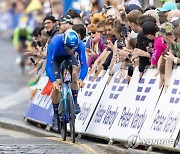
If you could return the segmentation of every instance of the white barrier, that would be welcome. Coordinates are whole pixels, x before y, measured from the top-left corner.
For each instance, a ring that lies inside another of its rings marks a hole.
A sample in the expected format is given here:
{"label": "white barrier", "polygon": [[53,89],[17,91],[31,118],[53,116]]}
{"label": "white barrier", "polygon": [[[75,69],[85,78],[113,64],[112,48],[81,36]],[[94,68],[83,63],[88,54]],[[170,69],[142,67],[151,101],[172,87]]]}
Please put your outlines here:
{"label": "white barrier", "polygon": [[86,132],[88,134],[104,137],[102,138],[109,138],[110,134],[111,127],[114,125],[114,121],[116,118],[119,112],[119,105],[120,105],[124,102],[118,100],[122,98],[123,94],[127,92],[127,84],[126,80],[120,81],[120,83],[117,83],[118,79],[119,71],[115,73],[109,84],[105,89],[101,99],[98,105],[90,123]]}
{"label": "white barrier", "polygon": [[161,91],[161,90],[158,89],[158,85],[159,81],[157,77],[154,76],[154,75],[156,71],[154,70],[147,70],[147,71],[144,75],[140,81],[138,81],[139,79],[139,72],[136,70],[134,73],[126,93],[120,98],[116,101],[122,102],[119,105],[119,113],[113,125],[111,130],[111,134],[110,138],[111,138],[115,140],[125,140],[127,141],[130,136],[140,133],[143,127],[144,127],[148,124],[149,120],[151,117]]}
{"label": "white barrier", "polygon": [[85,132],[86,129],[92,115],[97,105],[101,95],[102,95],[106,83],[108,78],[108,74],[106,73],[104,77],[102,79],[102,74],[99,75],[97,79],[93,82],[91,80],[92,78],[93,77],[88,75],[85,80],[85,86],[82,91],[79,92],[78,97],[78,102],[81,108],[81,112],[78,114],[76,119],[75,126],[77,132],[81,132],[81,133]]}
{"label": "white barrier", "polygon": [[[129,85],[127,83],[124,79],[117,83],[117,77],[120,72],[116,72],[108,86],[106,83],[109,76],[107,72],[104,77],[101,77],[101,73],[93,83],[91,80],[92,76],[87,76],[85,80],[85,88],[79,92],[78,101],[81,108],[81,113],[77,115],[75,124],[76,132],[92,135],[102,138],[106,138],[119,141],[126,141],[133,136],[138,135],[145,143],[145,140],[160,140],[160,143],[163,140],[169,142],[164,145],[172,147],[178,135],[180,128],[180,68],[173,70],[170,84],[167,93],[162,92],[163,88],[159,89],[159,76],[155,77],[156,69],[148,69],[139,82],[139,73],[137,69],[135,70]],[[29,110],[32,119],[45,120],[47,124],[51,124],[50,121],[52,117],[52,105],[50,100],[50,96],[41,95],[41,90],[38,90],[30,105]],[[43,79],[44,81],[39,82],[39,87],[43,88],[43,86],[47,81],[47,79]],[[158,144],[158,142],[153,142],[153,144]],[[44,116],[44,119],[38,118]],[[48,97],[49,101],[47,102]]]}
{"label": "white barrier", "polygon": [[[151,118],[147,124],[141,132],[141,138],[145,140],[146,139],[152,139],[162,140],[166,141],[166,146],[170,146],[172,147],[175,143],[174,141],[176,140],[178,133],[180,129],[180,67],[175,70],[172,73],[170,81],[170,85],[166,93],[163,92],[160,97],[160,99]],[[161,143],[162,142],[158,143],[161,144]]]}

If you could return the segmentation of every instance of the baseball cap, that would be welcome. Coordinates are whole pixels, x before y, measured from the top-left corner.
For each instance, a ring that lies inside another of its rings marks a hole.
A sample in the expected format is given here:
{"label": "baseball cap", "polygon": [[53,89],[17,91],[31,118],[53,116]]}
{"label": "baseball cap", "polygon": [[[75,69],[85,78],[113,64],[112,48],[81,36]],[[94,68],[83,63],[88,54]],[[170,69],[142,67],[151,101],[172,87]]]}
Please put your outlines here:
{"label": "baseball cap", "polygon": [[180,17],[174,17],[171,19],[171,23],[172,23],[174,27],[178,27],[180,24]]}
{"label": "baseball cap", "polygon": [[61,16],[58,21],[61,22],[65,22],[70,24],[73,25],[73,20],[70,15],[63,15],[65,16]]}
{"label": "baseball cap", "polygon": [[159,29],[156,23],[152,21],[148,21],[144,23],[143,22],[142,29],[144,34],[146,35],[151,34],[151,35],[155,35],[157,31],[158,33]]}
{"label": "baseball cap", "polygon": [[160,27],[160,33],[163,35],[172,35],[174,28],[173,24],[169,22],[167,22],[163,23]]}
{"label": "baseball cap", "polygon": [[176,5],[176,3],[170,2],[166,2],[166,4],[165,2],[161,8],[157,8],[157,11],[162,12],[164,12],[178,9]]}
{"label": "baseball cap", "polygon": [[125,11],[127,14],[131,11],[133,10],[137,10],[142,11],[142,10],[138,5],[134,4],[130,4],[130,5],[125,6]]}
{"label": "baseball cap", "polygon": [[51,20],[52,22],[56,22],[57,20],[54,16],[48,15],[50,16],[46,16],[43,21],[43,22],[47,20]]}
{"label": "baseball cap", "polygon": [[161,22],[159,21],[159,17],[158,13],[154,10],[150,10],[146,11],[143,15],[149,15],[155,18],[156,19],[156,23],[157,23]]}

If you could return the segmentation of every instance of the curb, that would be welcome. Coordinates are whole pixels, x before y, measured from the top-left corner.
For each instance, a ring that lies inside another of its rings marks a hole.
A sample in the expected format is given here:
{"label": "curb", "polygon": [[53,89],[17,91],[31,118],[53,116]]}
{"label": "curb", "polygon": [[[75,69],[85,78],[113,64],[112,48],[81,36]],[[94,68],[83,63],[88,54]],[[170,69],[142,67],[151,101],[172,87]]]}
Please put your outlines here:
{"label": "curb", "polygon": [[[41,128],[39,128],[30,124],[27,122],[20,121],[7,118],[1,117],[0,118],[0,127],[3,128],[11,130],[23,132],[28,134],[40,137],[57,137],[61,138],[61,135],[53,132],[52,131],[48,131]],[[107,152],[113,154],[118,154],[116,153],[125,154],[158,154],[159,152],[157,152],[134,149],[124,147],[115,145],[103,144],[97,144],[98,147],[105,150]],[[178,149],[177,151],[170,149],[163,149],[165,150],[164,152],[167,153],[167,151],[170,152],[174,153],[178,153],[180,152]],[[164,154],[163,153],[163,151],[160,152],[160,153]],[[153,148],[157,148],[159,147],[155,147]],[[173,151],[168,151],[171,150]]]}
{"label": "curb", "polygon": [[40,136],[43,137],[60,137],[60,134],[57,134],[49,131],[49,132],[40,128],[37,127],[24,122],[18,121],[19,120],[14,120],[7,118],[2,118],[1,116],[0,121],[0,127],[16,131],[20,131],[28,134],[33,135],[40,137]]}

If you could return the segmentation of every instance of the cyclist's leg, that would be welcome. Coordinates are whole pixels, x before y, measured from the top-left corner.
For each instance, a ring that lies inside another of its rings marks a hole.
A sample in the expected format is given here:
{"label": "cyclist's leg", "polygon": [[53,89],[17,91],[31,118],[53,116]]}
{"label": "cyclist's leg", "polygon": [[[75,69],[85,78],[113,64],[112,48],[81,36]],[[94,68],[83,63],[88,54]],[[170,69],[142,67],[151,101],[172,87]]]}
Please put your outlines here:
{"label": "cyclist's leg", "polygon": [[80,113],[80,108],[78,102],[77,103],[78,91],[79,87],[77,82],[79,78],[79,72],[78,63],[74,55],[72,55],[71,58],[73,65],[72,79],[71,88],[74,102],[75,108],[75,112],[76,114]]}
{"label": "cyclist's leg", "polygon": [[[52,90],[51,97],[53,107],[54,113],[52,121],[52,128],[54,131],[59,132],[59,119],[58,110],[59,104],[61,97],[60,92],[57,90]],[[56,81],[60,84],[61,82],[59,74],[60,74],[59,69],[60,64],[59,62],[55,60],[54,62],[53,60],[53,69],[56,79]]]}

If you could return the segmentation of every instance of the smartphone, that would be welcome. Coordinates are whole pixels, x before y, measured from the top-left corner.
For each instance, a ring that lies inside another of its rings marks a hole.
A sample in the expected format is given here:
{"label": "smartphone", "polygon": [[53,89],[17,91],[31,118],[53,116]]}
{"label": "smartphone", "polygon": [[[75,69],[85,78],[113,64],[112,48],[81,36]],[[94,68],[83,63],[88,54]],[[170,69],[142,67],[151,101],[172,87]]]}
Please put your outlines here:
{"label": "smartphone", "polygon": [[32,65],[36,65],[36,62],[35,61],[31,56],[30,61],[34,64]]}
{"label": "smartphone", "polygon": [[102,40],[103,44],[107,44],[107,37],[104,33],[102,36]]}
{"label": "smartphone", "polygon": [[123,24],[121,27],[121,32],[123,37],[127,37],[127,29],[125,25]]}
{"label": "smartphone", "polygon": [[123,43],[121,41],[117,41],[117,47],[118,49],[122,49],[123,47]]}

